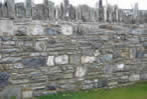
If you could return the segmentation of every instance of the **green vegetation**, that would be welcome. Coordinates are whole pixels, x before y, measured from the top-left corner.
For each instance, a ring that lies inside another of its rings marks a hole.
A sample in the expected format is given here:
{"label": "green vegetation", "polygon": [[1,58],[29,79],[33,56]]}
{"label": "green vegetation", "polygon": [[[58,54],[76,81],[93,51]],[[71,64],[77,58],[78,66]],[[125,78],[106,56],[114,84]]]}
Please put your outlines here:
{"label": "green vegetation", "polygon": [[16,96],[12,96],[11,99],[17,99]]}
{"label": "green vegetation", "polygon": [[74,92],[68,93],[70,92],[64,93],[60,93],[52,95],[38,97],[37,99],[147,99],[147,82],[143,82],[145,83],[137,83],[137,84],[126,87],[121,88],[107,89],[99,89],[84,91]]}

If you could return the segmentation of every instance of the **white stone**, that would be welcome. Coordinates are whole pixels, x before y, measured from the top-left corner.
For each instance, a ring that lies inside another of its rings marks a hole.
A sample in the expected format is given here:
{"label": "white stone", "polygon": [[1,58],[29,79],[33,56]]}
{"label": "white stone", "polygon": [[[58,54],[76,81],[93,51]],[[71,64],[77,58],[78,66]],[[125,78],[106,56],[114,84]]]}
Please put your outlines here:
{"label": "white stone", "polygon": [[32,98],[32,94],[33,94],[32,90],[27,90],[22,92],[23,98],[23,99],[26,98]]}
{"label": "white stone", "polygon": [[47,65],[49,66],[53,66],[54,64],[54,56],[48,56]]}
{"label": "white stone", "polygon": [[55,63],[58,64],[68,64],[68,56],[67,55],[63,55],[61,56],[57,56],[55,59]]}
{"label": "white stone", "polygon": [[94,54],[96,57],[100,55],[100,54],[99,50],[96,50]]}
{"label": "white stone", "polygon": [[140,75],[138,74],[133,74],[135,75],[131,75],[129,78],[130,81],[136,81],[140,80]]}
{"label": "white stone", "polygon": [[79,78],[84,77],[86,75],[87,69],[86,67],[77,67],[76,70],[75,76]]}
{"label": "white stone", "polygon": [[125,65],[123,64],[119,64],[118,66],[117,64],[117,69],[122,70],[124,69]]}
{"label": "white stone", "polygon": [[94,82],[98,82],[98,79],[95,79]]}
{"label": "white stone", "polygon": [[14,26],[13,21],[9,20],[0,20],[0,32],[1,34],[0,35],[13,35],[14,33]]}
{"label": "white stone", "polygon": [[67,35],[72,35],[73,34],[73,30],[72,26],[68,25],[62,25],[61,31],[62,29],[62,34]]}
{"label": "white stone", "polygon": [[92,62],[96,61],[96,57],[90,56],[82,56],[81,59],[81,61],[83,64],[88,63],[94,63]]}

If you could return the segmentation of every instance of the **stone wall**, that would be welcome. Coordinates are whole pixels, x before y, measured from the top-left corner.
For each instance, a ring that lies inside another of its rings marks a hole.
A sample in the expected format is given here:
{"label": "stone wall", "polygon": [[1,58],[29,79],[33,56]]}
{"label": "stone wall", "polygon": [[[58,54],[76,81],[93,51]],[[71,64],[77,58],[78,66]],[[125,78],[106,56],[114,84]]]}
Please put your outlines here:
{"label": "stone wall", "polygon": [[[22,21],[3,20],[4,26],[2,26],[6,28],[0,28],[1,33],[0,40],[0,84],[1,92],[0,94],[5,95],[9,94],[9,96],[18,95],[16,96],[20,97],[20,91],[22,92],[22,96],[25,97],[37,96],[45,94],[57,92],[62,91],[72,91],[84,89],[99,88],[111,88],[129,84],[141,80],[147,80],[147,61],[146,63],[147,55],[147,35],[145,27],[139,26],[126,25],[122,24],[121,25],[115,24],[112,25],[108,24],[83,23],[79,24],[75,23],[63,23],[55,24],[47,22],[39,21]],[[15,90],[15,92],[10,92],[10,90]]]}

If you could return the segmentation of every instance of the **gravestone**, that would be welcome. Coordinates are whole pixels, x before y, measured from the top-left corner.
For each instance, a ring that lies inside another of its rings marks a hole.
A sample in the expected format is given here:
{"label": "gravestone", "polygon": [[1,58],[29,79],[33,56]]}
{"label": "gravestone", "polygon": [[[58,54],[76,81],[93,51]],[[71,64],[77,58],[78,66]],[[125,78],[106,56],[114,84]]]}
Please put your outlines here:
{"label": "gravestone", "polygon": [[8,16],[7,3],[5,1],[4,4],[2,6],[2,13],[3,17],[8,17]]}
{"label": "gravestone", "polygon": [[32,0],[26,0],[26,17],[31,17],[32,15]]}
{"label": "gravestone", "polygon": [[103,4],[103,0],[99,0],[99,21],[103,21],[104,19],[104,9]]}
{"label": "gravestone", "polygon": [[44,0],[44,18],[47,19],[48,19],[49,15],[49,14],[48,1],[50,0]]}
{"label": "gravestone", "polygon": [[85,5],[81,5],[80,7],[81,11],[81,18],[83,22],[85,22],[89,21],[90,17],[90,10],[89,6]]}
{"label": "gravestone", "polygon": [[52,20],[55,18],[55,10],[54,3],[50,1],[48,1],[49,14],[49,19]]}
{"label": "gravestone", "polygon": [[43,20],[44,18],[44,12],[43,14],[44,10],[44,5],[42,4],[37,4],[36,6],[32,8],[32,18],[35,20]]}
{"label": "gravestone", "polygon": [[24,3],[20,2],[22,3],[16,3],[16,7],[15,5],[16,9],[16,16],[19,17],[24,17],[25,15],[25,10]]}
{"label": "gravestone", "polygon": [[8,13],[8,17],[10,18],[14,18],[15,16],[15,4],[14,0],[7,0]]}
{"label": "gravestone", "polygon": [[63,10],[64,14],[63,16],[64,18],[64,19],[68,20],[69,18],[69,9],[70,7],[69,0],[64,0],[64,5],[63,6],[64,12]]}
{"label": "gravestone", "polygon": [[75,20],[76,16],[76,12],[74,7],[71,5],[70,4],[69,13],[70,19]]}
{"label": "gravestone", "polygon": [[2,17],[2,6],[3,6],[2,2],[0,2],[0,17]]}

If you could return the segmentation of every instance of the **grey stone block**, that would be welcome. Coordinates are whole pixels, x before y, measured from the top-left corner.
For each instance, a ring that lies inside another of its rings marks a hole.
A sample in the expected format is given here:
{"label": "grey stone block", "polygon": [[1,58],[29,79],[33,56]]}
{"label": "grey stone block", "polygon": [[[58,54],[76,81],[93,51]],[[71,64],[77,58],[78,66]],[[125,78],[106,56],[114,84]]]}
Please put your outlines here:
{"label": "grey stone block", "polygon": [[100,58],[102,62],[111,62],[113,58],[113,55],[111,54],[107,54],[105,55]]}
{"label": "grey stone block", "polygon": [[36,50],[39,51],[45,51],[47,49],[47,45],[46,42],[40,41],[41,42],[36,42],[35,47]]}
{"label": "grey stone block", "polygon": [[129,77],[129,81],[139,81],[140,79],[140,75],[138,74],[134,74]]}
{"label": "grey stone block", "polygon": [[70,58],[70,63],[73,64],[80,64],[81,63],[81,59],[80,55],[71,55]]}
{"label": "grey stone block", "polygon": [[46,61],[47,59],[43,57],[34,57],[36,58],[33,57],[31,58],[26,58],[22,60],[22,65],[23,63],[24,67],[35,67],[46,66]]}
{"label": "grey stone block", "polygon": [[8,85],[8,80],[10,76],[10,74],[6,72],[0,72],[0,88],[2,88]]}
{"label": "grey stone block", "polygon": [[1,59],[0,62],[1,63],[5,64],[3,63],[7,64],[14,63],[21,61],[22,58],[20,57],[8,57]]}

